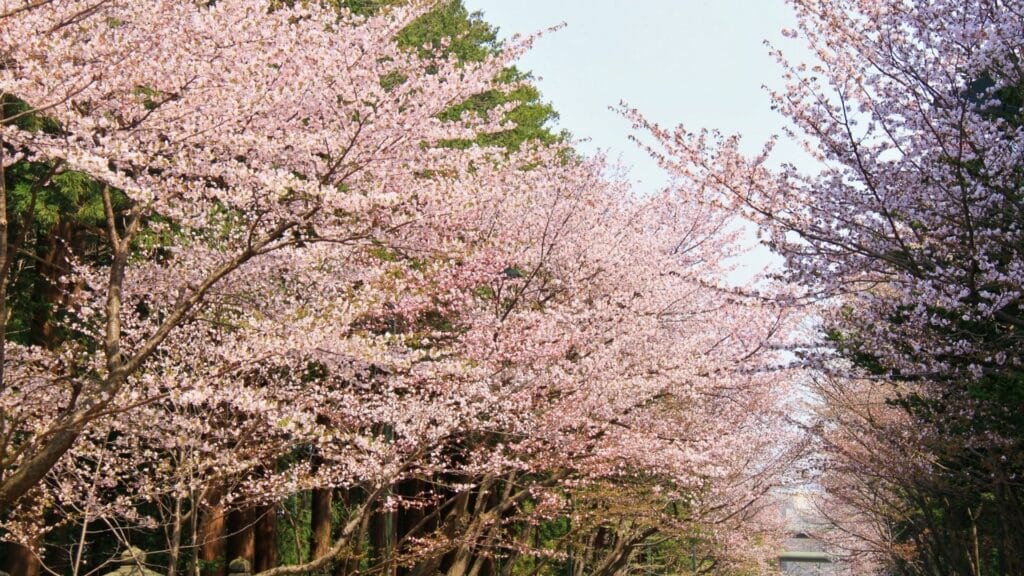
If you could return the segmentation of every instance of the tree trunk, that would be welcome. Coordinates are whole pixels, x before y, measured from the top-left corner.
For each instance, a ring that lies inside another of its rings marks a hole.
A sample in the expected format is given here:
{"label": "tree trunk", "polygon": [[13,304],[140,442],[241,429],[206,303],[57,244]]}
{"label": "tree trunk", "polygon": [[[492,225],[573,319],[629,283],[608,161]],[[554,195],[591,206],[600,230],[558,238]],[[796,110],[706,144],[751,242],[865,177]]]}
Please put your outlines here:
{"label": "tree trunk", "polygon": [[[450,511],[445,513],[438,531],[441,536],[448,538],[454,538],[459,528],[459,523],[463,521],[468,511],[471,493],[466,490],[454,496],[455,500]],[[454,554],[436,554],[429,558],[422,560],[409,572],[409,576],[433,576],[438,573],[447,571],[446,560]]]}
{"label": "tree trunk", "polygon": [[176,576],[180,557],[182,528],[183,528],[182,503],[183,498],[177,495],[174,502],[174,515],[172,521],[172,530],[169,543],[168,558],[168,566],[166,576]]}
{"label": "tree trunk", "polygon": [[220,504],[218,495],[217,503],[213,503],[208,507],[203,515],[199,532],[201,536],[200,567],[202,576],[226,576],[226,525],[223,505]]}
{"label": "tree trunk", "polygon": [[[422,521],[426,514],[425,508],[417,506],[403,507],[398,510],[395,515],[395,540],[400,541],[416,526]],[[403,497],[407,499],[414,500],[421,496],[425,489],[425,484],[419,479],[414,478],[405,480],[398,484],[396,490]]]}
{"label": "tree trunk", "polygon": [[38,559],[29,548],[15,543],[4,542],[0,544],[0,570],[6,571],[12,576],[39,576],[40,572],[40,563]]}
{"label": "tree trunk", "polygon": [[231,511],[228,515],[228,533],[226,558],[229,563],[238,557],[247,560],[252,565],[255,561],[255,533],[256,509],[251,506],[240,510]]}
{"label": "tree trunk", "polygon": [[275,567],[279,564],[278,549],[277,518],[277,505],[270,505],[259,510],[254,530],[255,536],[255,558],[253,564],[255,574]]}
{"label": "tree trunk", "polygon": [[614,576],[619,574],[626,570],[633,554],[637,546],[658,531],[654,528],[648,528],[628,540],[624,537],[620,536],[612,549],[592,573],[593,576]]}
{"label": "tree trunk", "polygon": [[21,498],[40,482],[43,478],[73,445],[81,431],[81,424],[73,423],[75,417],[69,417],[63,421],[68,422],[67,427],[52,434],[44,441],[38,451],[17,467],[13,473],[5,477],[4,481],[0,483],[0,514],[14,507]]}
{"label": "tree trunk", "polygon": [[372,513],[369,532],[370,554],[371,563],[381,568],[380,574],[384,576],[391,576],[394,572],[394,567],[391,560],[393,539],[394,517],[393,512],[386,510],[377,510]]}
{"label": "tree trunk", "polygon": [[330,551],[332,544],[331,530],[332,522],[333,488],[319,488],[312,490],[310,538],[310,558],[314,560],[323,557]]}

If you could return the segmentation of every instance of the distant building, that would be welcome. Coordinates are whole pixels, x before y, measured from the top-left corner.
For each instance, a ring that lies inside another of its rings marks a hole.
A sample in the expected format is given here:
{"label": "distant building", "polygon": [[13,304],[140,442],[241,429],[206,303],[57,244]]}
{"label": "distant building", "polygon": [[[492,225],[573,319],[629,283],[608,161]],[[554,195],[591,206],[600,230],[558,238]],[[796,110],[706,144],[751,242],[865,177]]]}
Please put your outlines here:
{"label": "distant building", "polygon": [[783,574],[801,576],[830,576],[838,574],[837,568],[826,552],[822,543],[811,536],[822,529],[824,525],[805,492],[794,492],[785,495],[782,508],[786,529],[790,536],[785,540],[785,550],[778,556]]}

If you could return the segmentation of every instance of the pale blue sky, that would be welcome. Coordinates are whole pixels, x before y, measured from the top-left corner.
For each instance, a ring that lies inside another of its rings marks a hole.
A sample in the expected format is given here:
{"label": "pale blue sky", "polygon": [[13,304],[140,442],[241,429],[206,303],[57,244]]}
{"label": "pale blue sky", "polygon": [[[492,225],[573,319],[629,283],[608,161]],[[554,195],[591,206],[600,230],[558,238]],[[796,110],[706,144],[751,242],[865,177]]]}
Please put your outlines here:
{"label": "pale blue sky", "polygon": [[[468,9],[483,11],[485,20],[500,28],[501,37],[531,33],[564,22],[567,27],[543,37],[521,61],[520,68],[534,72],[544,96],[561,114],[560,126],[570,130],[576,137],[592,139],[583,150],[603,149],[633,168],[631,175],[647,190],[664,182],[664,177],[652,161],[627,140],[630,125],[607,108],[625,100],[661,124],[673,126],[682,123],[693,129],[707,127],[744,135],[744,143],[754,152],[772,133],[779,133],[783,122],[770,109],[769,97],[761,85],[779,86],[780,69],[762,42],[766,39],[788,47],[780,31],[795,24],[790,8],[781,0],[464,0]],[[795,146],[783,145],[779,155],[786,160],[800,160]]]}

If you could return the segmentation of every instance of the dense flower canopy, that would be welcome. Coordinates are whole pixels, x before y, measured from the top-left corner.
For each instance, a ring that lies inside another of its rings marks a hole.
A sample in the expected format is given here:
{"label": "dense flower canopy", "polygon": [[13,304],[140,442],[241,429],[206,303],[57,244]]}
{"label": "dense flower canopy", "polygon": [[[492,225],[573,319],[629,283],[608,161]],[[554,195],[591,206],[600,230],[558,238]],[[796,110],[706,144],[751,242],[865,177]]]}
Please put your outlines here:
{"label": "dense flower canopy", "polygon": [[[807,471],[826,527],[814,534],[849,573],[1008,575],[1024,571],[1024,397],[1021,374],[1024,283],[1021,188],[1024,177],[1024,11],[1005,0],[791,0],[798,26],[785,34],[812,47],[815,63],[792,63],[777,49],[785,84],[772,101],[818,166],[812,174],[772,163],[773,141],[754,157],[741,153],[739,136],[660,126],[626,105],[620,110],[673,179],[662,191],[637,192],[600,156],[587,158],[542,125],[553,113],[514,64],[534,38],[498,42],[496,32],[456,1],[350,0],[0,0],[0,491],[0,570],[84,574],[140,542],[165,574],[226,574],[226,560],[242,556],[263,576],[319,572],[421,576],[615,575],[630,572],[772,574],[783,538],[775,494]],[[729,279],[752,225],[783,262],[742,287]]]}
{"label": "dense flower canopy", "polygon": [[[719,563],[761,562],[769,555],[772,520],[764,500],[795,448],[780,416],[789,385],[777,349],[789,342],[797,317],[767,284],[746,288],[727,285],[728,259],[740,250],[733,214],[685,185],[641,198],[612,176],[602,159],[581,159],[564,144],[527,144],[517,151],[450,144],[508,128],[502,117],[515,103],[449,120],[451,107],[497,85],[493,80],[530,42],[517,43],[477,62],[460,62],[439,48],[401,49],[394,36],[433,7],[421,2],[366,17],[314,3],[269,6],[265,0],[220,0],[216,2],[55,0],[31,6],[2,1],[4,33],[0,36],[3,166],[12,173],[43,165],[11,230],[27,229],[41,190],[70,175],[85,179],[101,215],[68,250],[66,271],[58,278],[60,340],[5,342],[2,427],[9,432],[0,448],[0,504],[6,531],[28,543],[48,537],[47,514],[69,523],[164,527],[174,572],[189,514],[194,549],[216,546],[216,515],[246,513],[310,491],[322,502],[336,490],[358,495],[332,542],[318,542],[306,565],[269,569],[274,574],[313,569],[351,556],[373,520],[418,510],[437,521],[402,525],[395,559],[419,572],[472,573],[491,557],[525,549],[507,533],[566,513],[570,499],[595,497],[603,487],[647,479],[653,521],[718,545]],[[638,528],[639,540],[622,538],[603,561],[610,571],[653,532]]]}

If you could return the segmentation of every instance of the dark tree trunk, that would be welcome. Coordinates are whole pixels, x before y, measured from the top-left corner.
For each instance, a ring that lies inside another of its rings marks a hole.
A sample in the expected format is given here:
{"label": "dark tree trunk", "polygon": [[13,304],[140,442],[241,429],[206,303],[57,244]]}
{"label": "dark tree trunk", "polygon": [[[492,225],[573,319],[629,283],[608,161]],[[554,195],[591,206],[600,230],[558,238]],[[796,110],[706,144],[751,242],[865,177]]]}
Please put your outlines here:
{"label": "dark tree trunk", "polygon": [[278,548],[277,519],[277,505],[270,505],[259,510],[254,528],[255,538],[255,557],[253,563],[255,573],[271,569],[279,565]]}
{"label": "dark tree trunk", "polygon": [[240,510],[233,511],[228,514],[228,531],[226,560],[229,562],[237,558],[242,558],[246,560],[252,565],[255,561],[255,531],[256,509],[252,507],[247,507]]}
{"label": "dark tree trunk", "polygon": [[332,522],[333,488],[320,488],[312,490],[310,545],[310,559],[318,559],[328,554],[332,545]]}
{"label": "dark tree trunk", "polygon": [[394,530],[394,513],[388,510],[376,510],[373,514],[370,524],[369,534],[370,554],[371,565],[377,566],[383,576],[390,576],[395,572],[391,561]]}
{"label": "dark tree trunk", "polygon": [[210,506],[205,509],[201,520],[199,532],[201,539],[200,559],[202,576],[226,576],[227,561],[226,556],[226,522],[223,505],[219,504],[219,495]]}
{"label": "dark tree trunk", "polygon": [[0,570],[6,571],[12,576],[39,576],[40,572],[40,565],[39,561],[29,548],[14,543],[2,542],[0,545]]}

